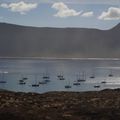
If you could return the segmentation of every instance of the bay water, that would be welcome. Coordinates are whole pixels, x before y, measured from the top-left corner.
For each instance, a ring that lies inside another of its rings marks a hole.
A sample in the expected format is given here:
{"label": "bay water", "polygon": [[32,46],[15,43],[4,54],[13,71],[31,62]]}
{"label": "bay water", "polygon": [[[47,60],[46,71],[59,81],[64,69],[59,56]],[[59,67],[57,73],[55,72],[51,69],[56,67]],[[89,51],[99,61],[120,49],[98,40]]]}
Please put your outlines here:
{"label": "bay water", "polygon": [[[12,91],[21,92],[31,92],[42,93],[54,91],[81,91],[94,91],[106,89],[112,89],[119,88],[120,86],[120,60],[118,59],[29,59],[21,59],[23,58],[18,59],[12,58],[13,59],[8,58],[2,59],[4,58],[0,59],[0,81],[6,81],[6,83],[0,83],[0,89],[4,89]],[[45,84],[40,84],[39,87],[33,87],[32,85],[43,81],[43,76],[47,74],[48,75],[50,81]],[[80,82],[79,81],[80,85],[74,85],[74,83],[84,74],[85,81],[84,82]],[[19,81],[24,78],[28,78],[25,81],[26,84],[19,84]],[[58,78],[58,74],[63,76],[65,80],[61,80]],[[71,86],[71,88],[65,88],[66,84],[67,85]],[[112,76],[109,75],[112,74]]]}

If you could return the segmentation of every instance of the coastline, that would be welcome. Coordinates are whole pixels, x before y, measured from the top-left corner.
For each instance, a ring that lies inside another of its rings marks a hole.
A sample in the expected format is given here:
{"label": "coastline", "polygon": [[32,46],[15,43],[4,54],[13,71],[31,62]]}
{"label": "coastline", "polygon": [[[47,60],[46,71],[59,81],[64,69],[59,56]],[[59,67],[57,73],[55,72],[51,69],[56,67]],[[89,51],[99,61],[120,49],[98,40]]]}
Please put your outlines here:
{"label": "coastline", "polygon": [[0,57],[0,59],[6,59],[13,60],[11,59],[16,60],[108,60],[106,61],[111,60],[120,60],[120,58],[71,58],[73,57],[69,58],[65,58],[55,57]]}
{"label": "coastline", "polygon": [[88,92],[50,92],[42,94],[32,93],[13,92],[7,91],[0,91],[0,120],[119,120],[120,118],[120,89],[110,90],[112,89],[105,89],[107,90]]}

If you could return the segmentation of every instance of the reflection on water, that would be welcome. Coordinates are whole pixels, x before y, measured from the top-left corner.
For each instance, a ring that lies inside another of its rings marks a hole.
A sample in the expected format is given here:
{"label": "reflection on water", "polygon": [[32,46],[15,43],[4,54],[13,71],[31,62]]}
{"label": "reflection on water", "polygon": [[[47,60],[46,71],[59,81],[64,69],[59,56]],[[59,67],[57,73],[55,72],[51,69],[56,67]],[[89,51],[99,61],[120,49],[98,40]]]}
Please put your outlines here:
{"label": "reflection on water", "polygon": [[35,92],[42,93],[52,91],[87,91],[100,90],[110,88],[119,88],[120,86],[120,60],[98,60],[100,59],[94,60],[95,59],[89,60],[71,60],[73,59],[63,60],[48,59],[42,60],[29,60],[19,59],[21,60],[15,59],[1,59],[0,62],[0,88],[14,91],[31,92]]}

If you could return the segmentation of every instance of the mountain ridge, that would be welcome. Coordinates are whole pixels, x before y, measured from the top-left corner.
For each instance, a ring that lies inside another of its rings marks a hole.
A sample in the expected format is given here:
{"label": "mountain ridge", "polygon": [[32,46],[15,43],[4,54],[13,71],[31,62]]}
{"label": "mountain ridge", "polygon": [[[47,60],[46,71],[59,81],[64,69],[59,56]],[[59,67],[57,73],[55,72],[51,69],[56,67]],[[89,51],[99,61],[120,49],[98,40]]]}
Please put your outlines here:
{"label": "mountain ridge", "polygon": [[120,35],[119,33],[120,29],[120,24],[109,30],[104,30],[85,28],[57,28],[41,27],[43,28],[35,27],[30,27],[18,25],[4,23],[0,23],[0,56],[3,57],[44,57],[69,58],[74,58],[72,57],[79,58],[120,58],[120,50],[119,45],[120,47],[120,39],[119,41]]}
{"label": "mountain ridge", "polygon": [[120,27],[120,23],[117,24],[113,27],[109,29],[105,29],[105,30],[104,29],[92,28],[76,27],[43,27],[31,26],[27,26],[19,24],[8,23],[4,22],[0,22],[0,26],[2,24],[3,25],[16,26],[28,28],[36,28],[34,29],[39,28],[37,29],[42,28],[55,29],[90,29],[104,31],[107,31],[113,29],[117,27]]}

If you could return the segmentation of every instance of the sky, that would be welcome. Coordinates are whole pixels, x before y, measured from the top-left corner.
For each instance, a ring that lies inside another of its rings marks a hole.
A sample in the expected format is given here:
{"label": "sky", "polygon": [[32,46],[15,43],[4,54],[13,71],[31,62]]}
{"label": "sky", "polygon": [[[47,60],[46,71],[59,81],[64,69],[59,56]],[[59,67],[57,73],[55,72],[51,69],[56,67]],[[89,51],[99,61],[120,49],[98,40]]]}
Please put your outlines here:
{"label": "sky", "polygon": [[88,28],[94,28],[106,30],[104,29],[110,29],[117,25],[120,21],[120,0],[0,0],[0,22],[10,23],[15,24],[27,26],[46,27],[52,27],[63,28],[69,27]]}

